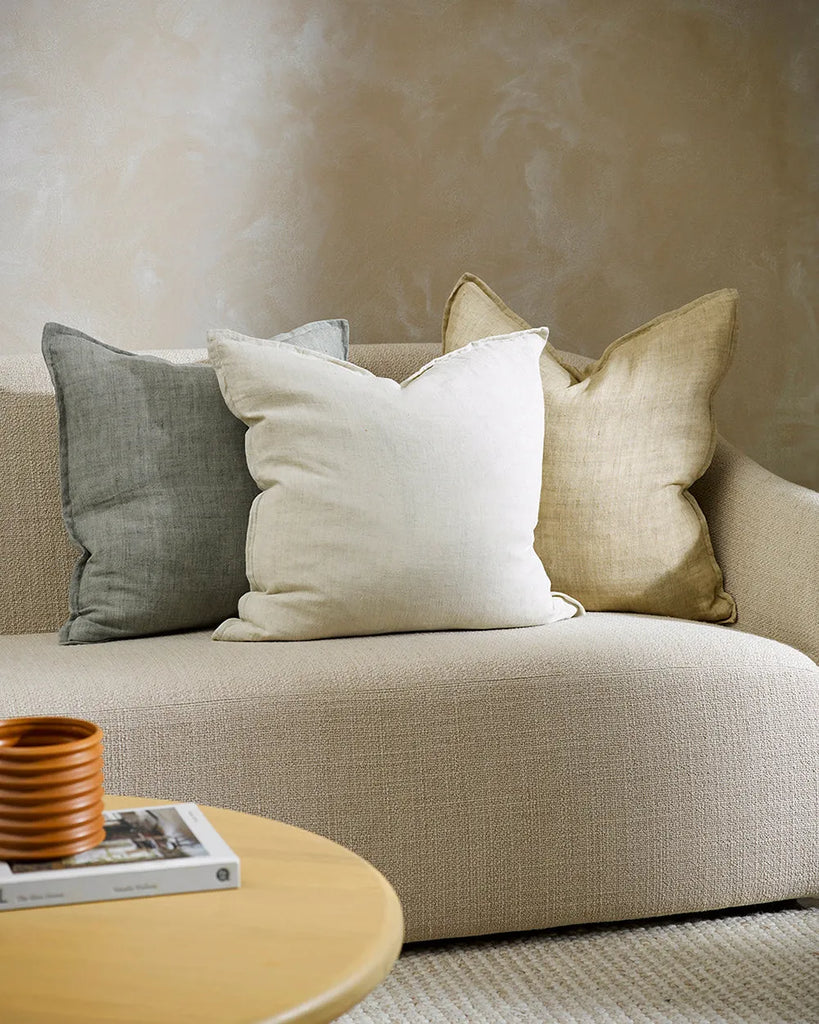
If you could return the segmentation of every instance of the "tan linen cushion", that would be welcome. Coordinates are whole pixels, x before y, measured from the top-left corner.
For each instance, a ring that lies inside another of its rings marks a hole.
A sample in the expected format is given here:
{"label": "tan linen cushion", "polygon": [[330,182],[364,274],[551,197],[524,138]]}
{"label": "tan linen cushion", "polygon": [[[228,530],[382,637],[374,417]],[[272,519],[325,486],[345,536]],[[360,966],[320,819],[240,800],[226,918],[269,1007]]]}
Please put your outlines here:
{"label": "tan linen cushion", "polygon": [[780,644],[712,625],[640,615],[594,613],[562,623],[511,630],[403,634],[275,644],[212,643],[208,631],[61,648],[53,635],[0,637],[0,716],[57,713],[89,718],[105,729],[106,790],[225,806],[278,818],[329,836],[374,862],[396,887],[405,909],[408,939],[424,939],[693,911],[818,894],[817,824],[819,813],[819,672],[805,656]]}
{"label": "tan linen cushion", "polygon": [[[568,364],[548,342],[540,362],[545,401],[543,480],[535,546],[556,589],[569,592],[591,610],[630,611],[725,623],[736,620],[736,605],[723,588],[723,576],[713,552],[706,521],[688,488],[707,470],[717,441],[711,399],[729,364],[735,343],[737,292],[726,289],[702,297],[680,309],[662,315],[609,345],[602,357],[581,370]],[[447,302],[443,330],[444,352],[453,351],[495,331],[521,330],[524,323],[483,281],[464,274]]]}

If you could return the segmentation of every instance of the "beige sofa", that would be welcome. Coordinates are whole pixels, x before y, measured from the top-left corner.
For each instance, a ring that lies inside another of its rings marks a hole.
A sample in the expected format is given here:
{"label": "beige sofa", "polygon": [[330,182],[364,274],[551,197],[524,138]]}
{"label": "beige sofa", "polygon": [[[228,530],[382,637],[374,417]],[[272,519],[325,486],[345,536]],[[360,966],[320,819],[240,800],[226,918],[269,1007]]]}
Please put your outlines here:
{"label": "beige sofa", "polygon": [[[213,643],[209,631],[59,648],[54,631],[66,615],[67,581],[75,557],[66,540],[59,511],[55,409],[50,380],[38,356],[0,363],[0,716],[67,714],[92,718],[105,728],[107,791],[227,806],[285,820],[334,838],[370,859],[391,879],[404,904],[409,941],[684,912],[819,894],[819,670],[811,659],[819,656],[819,495],[777,479],[724,442],[696,491],[740,616],[736,628],[629,614],[599,613],[542,627],[462,633],[410,634],[275,644]],[[432,345],[353,347],[353,358],[379,374],[402,379],[439,351]],[[204,353],[178,351],[162,355],[185,362]]]}

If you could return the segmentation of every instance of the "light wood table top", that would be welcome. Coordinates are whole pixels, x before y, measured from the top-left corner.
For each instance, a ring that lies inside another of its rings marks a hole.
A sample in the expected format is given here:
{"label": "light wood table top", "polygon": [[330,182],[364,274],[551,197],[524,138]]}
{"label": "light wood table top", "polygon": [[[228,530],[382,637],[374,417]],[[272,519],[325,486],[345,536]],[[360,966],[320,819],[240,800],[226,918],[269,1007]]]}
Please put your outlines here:
{"label": "light wood table top", "polygon": [[[241,887],[237,889],[27,909],[0,914],[0,1020],[15,1024],[211,1024],[317,1024],[331,1021],[357,1003],[387,975],[401,949],[404,923],[399,900],[385,878],[362,858],[323,837],[261,817],[203,806],[202,811],[241,859]],[[106,808],[158,805],[164,801],[107,796]]]}

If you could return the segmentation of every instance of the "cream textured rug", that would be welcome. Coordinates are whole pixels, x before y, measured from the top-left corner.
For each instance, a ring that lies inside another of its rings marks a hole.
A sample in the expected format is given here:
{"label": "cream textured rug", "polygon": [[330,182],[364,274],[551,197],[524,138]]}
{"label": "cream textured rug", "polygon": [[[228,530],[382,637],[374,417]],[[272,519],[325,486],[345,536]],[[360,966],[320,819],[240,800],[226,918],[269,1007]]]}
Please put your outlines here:
{"label": "cream textured rug", "polygon": [[338,1020],[344,1024],[581,1024],[819,1024],[819,909],[804,909],[789,903],[736,911],[617,924],[571,927],[552,931],[408,946],[384,983],[355,1008]]}

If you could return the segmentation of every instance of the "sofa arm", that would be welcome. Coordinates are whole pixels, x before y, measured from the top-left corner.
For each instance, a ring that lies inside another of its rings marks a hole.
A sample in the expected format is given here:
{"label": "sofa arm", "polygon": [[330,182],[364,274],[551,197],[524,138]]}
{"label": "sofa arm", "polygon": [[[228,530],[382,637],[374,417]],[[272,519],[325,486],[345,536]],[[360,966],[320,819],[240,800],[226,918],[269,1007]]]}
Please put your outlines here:
{"label": "sofa arm", "polygon": [[720,437],[713,460],[707,472],[691,489],[708,522],[715,553],[724,574],[726,590],[735,597],[738,610],[737,628],[789,644],[819,661],[819,493],[784,480],[766,470]]}

